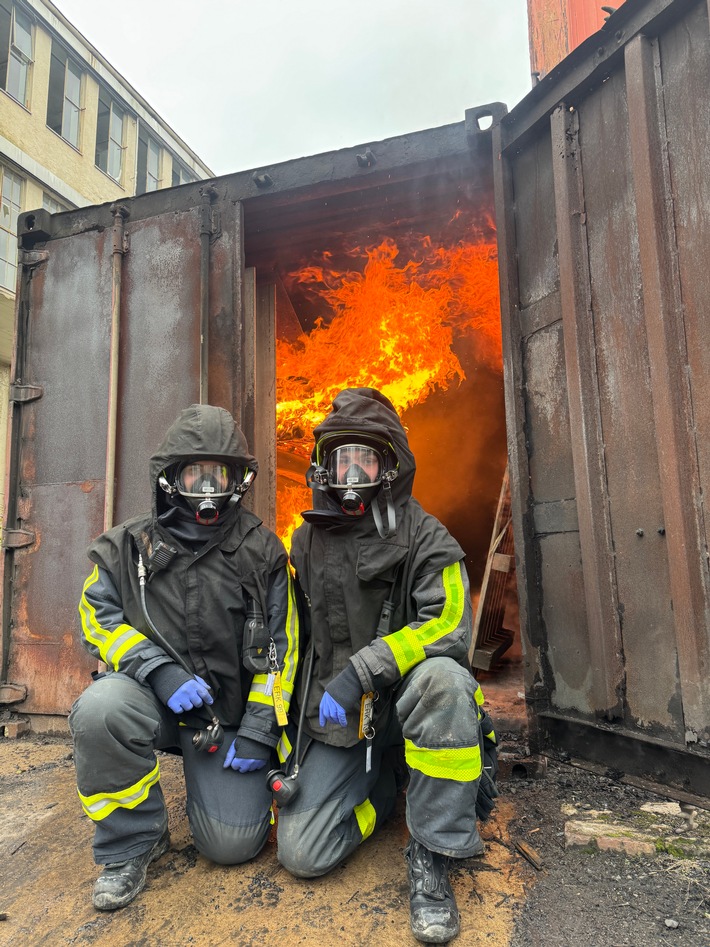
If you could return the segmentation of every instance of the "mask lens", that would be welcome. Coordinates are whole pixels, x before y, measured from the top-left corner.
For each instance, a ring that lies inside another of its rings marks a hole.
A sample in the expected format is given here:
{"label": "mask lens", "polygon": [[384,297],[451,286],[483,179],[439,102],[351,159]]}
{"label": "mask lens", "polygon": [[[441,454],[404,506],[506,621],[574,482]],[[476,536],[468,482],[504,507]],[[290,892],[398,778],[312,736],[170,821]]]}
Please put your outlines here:
{"label": "mask lens", "polygon": [[201,461],[186,463],[181,467],[177,478],[176,487],[181,494],[188,497],[218,497],[233,493],[236,486],[235,477],[229,465],[213,461]]}
{"label": "mask lens", "polygon": [[328,457],[327,464],[328,479],[331,486],[345,487],[364,486],[373,486],[380,483],[382,464],[381,457],[375,449],[362,445],[351,444],[340,446],[333,450]]}

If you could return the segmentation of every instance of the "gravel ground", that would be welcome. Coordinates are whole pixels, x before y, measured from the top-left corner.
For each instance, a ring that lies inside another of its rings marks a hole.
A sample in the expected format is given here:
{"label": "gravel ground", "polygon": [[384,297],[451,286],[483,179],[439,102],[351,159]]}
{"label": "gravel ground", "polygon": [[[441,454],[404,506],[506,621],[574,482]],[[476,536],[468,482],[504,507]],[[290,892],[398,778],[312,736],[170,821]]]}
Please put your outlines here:
{"label": "gravel ground", "polygon": [[588,810],[610,810],[615,820],[631,822],[643,803],[663,801],[658,796],[564,764],[551,764],[545,779],[508,782],[503,789],[513,802],[518,816],[510,825],[511,837],[531,845],[543,861],[542,871],[528,865],[526,882],[527,894],[517,919],[511,947],[660,947],[710,947],[710,860],[677,858],[666,855],[628,857],[620,853],[574,848],[564,849],[564,826],[570,815],[563,814],[562,807],[574,806],[582,815]]}

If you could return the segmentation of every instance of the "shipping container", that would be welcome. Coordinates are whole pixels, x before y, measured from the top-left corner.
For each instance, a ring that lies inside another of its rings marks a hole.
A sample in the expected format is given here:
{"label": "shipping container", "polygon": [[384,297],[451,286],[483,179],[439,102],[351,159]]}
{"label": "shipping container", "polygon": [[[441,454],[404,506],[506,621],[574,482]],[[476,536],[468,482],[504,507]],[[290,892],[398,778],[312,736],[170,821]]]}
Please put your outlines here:
{"label": "shipping container", "polygon": [[[571,757],[691,796],[710,796],[710,581],[704,499],[710,486],[710,402],[704,382],[710,367],[710,331],[701,313],[709,292],[710,35],[706,0],[627,0],[602,27],[554,69],[509,113],[498,103],[472,108],[459,123],[52,217],[39,211],[20,217],[21,249],[4,546],[2,672],[5,699],[32,716],[65,714],[92,669],[78,642],[76,603],[87,565],[84,548],[103,528],[147,507],[147,460],[180,407],[202,399],[232,410],[262,464],[251,501],[263,520],[286,536],[292,515],[307,506],[302,479],[311,427],[337,388],[362,379],[401,399],[418,463],[415,494],[461,541],[474,588],[480,586],[508,462],[530,746],[535,751]],[[417,376],[418,392],[397,388]]]}

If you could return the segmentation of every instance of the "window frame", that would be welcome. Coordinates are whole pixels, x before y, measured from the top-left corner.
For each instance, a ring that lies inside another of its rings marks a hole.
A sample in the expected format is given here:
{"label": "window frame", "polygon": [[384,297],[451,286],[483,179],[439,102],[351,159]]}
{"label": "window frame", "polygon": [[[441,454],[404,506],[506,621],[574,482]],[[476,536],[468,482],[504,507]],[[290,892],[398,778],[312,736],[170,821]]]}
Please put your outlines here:
{"label": "window frame", "polygon": [[[140,195],[160,189],[163,180],[164,160],[164,144],[157,138],[152,135],[147,125],[141,121],[138,132],[136,155],[136,195]],[[156,156],[155,175],[150,168],[150,161],[151,149],[155,149]]]}
{"label": "window frame", "polygon": [[[14,247],[14,254],[10,250],[10,256],[6,257],[3,254],[3,248],[0,243],[0,289],[13,293],[16,293],[17,271],[18,264],[17,257],[17,219],[22,210],[25,182],[25,178],[5,165],[0,164],[0,231],[7,235],[7,247]],[[6,203],[5,190],[5,185],[8,176],[16,181],[19,185],[19,193],[17,204],[10,197],[6,202],[16,209],[13,231],[12,209],[10,213],[10,224],[6,227],[3,210]],[[11,286],[6,285],[5,276],[8,270],[14,271],[14,279]]]}
{"label": "window frame", "polygon": [[[47,110],[48,110],[46,125],[79,152],[80,147],[82,128],[82,115],[84,108],[82,104],[85,70],[80,64],[60,43],[52,38],[49,81],[50,92],[48,96]],[[51,91],[52,75],[52,62],[55,59],[63,64],[63,73],[61,93],[61,113],[60,130],[50,124],[50,116],[49,111],[53,104]],[[68,88],[68,75],[70,70],[74,78],[78,80],[77,99],[76,103],[71,97]],[[72,118],[76,119],[76,141],[70,135]]]}
{"label": "window frame", "polygon": [[[126,142],[127,110],[105,85],[99,85],[99,92],[95,149],[95,166],[117,183],[122,184],[124,172],[124,162],[123,157],[127,147]],[[100,140],[102,117],[101,119],[102,105],[105,110],[108,106],[108,115],[105,132],[107,137]],[[120,115],[120,142],[115,136],[115,121]],[[117,157],[118,163],[117,170],[113,164]],[[105,154],[105,168],[101,163]],[[105,144],[105,148],[99,150]]]}
{"label": "window frame", "polygon": [[[1,87],[12,99],[25,108],[29,108],[32,68],[34,64],[34,53],[35,23],[33,18],[27,11],[19,8],[17,4],[5,2],[1,5],[10,15],[6,68]],[[29,40],[29,53],[17,43],[18,14],[26,21]],[[16,95],[10,87],[11,72],[14,64],[20,71],[20,75],[24,71],[21,91],[18,84],[18,92],[22,91],[22,95]]]}
{"label": "window frame", "polygon": [[42,208],[52,214],[64,212],[71,209],[61,201],[54,197],[46,191],[43,190]]}
{"label": "window frame", "polygon": [[[195,182],[199,179],[191,169],[180,159],[173,154],[173,159],[171,185],[173,187]],[[180,179],[176,181],[176,169],[177,169],[179,179],[186,175],[185,181]]]}

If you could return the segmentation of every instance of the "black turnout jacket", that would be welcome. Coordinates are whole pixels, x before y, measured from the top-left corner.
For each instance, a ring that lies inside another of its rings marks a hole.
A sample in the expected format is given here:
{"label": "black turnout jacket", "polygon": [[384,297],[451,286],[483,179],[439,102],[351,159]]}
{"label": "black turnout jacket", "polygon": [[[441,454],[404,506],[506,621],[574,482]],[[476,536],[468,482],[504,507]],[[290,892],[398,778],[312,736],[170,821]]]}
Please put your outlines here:
{"label": "black turnout jacket", "polygon": [[79,607],[84,645],[111,670],[124,673],[159,692],[156,681],[169,679],[177,686],[190,676],[152,639],[141,605],[138,572],[138,555],[146,562],[160,539],[178,550],[169,565],[150,575],[146,588],[146,602],[151,622],[193,670],[211,686],[215,701],[211,708],[225,726],[238,726],[240,735],[275,747],[280,732],[267,686],[267,674],[251,674],[242,666],[242,645],[248,598],[257,599],[276,647],[286,708],[292,694],[298,654],[298,622],[286,553],[279,539],[252,512],[233,504],[221,513],[216,524],[199,528],[197,543],[185,523],[195,515],[172,504],[157,482],[162,471],[188,458],[210,457],[236,463],[240,474],[245,468],[258,469],[244,438],[228,411],[208,405],[193,405],[182,411],[149,464],[153,500],[151,513],[135,517],[99,536],[87,550],[94,567],[85,584]]}
{"label": "black turnout jacket", "polygon": [[[472,631],[472,614],[469,586],[460,545],[434,516],[427,513],[411,495],[416,465],[401,421],[388,399],[372,388],[345,389],[334,399],[332,411],[314,431],[315,442],[326,433],[340,431],[371,433],[385,438],[394,446],[399,462],[399,473],[391,488],[397,518],[394,534],[384,539],[379,535],[371,509],[341,525],[305,522],[294,532],[291,557],[310,615],[310,624],[315,650],[305,727],[310,736],[333,745],[351,746],[358,741],[358,715],[348,715],[348,727],[318,724],[318,707],[327,684],[351,662],[356,671],[364,692],[378,691],[381,711],[385,708],[395,685],[417,664],[433,656],[449,656],[466,667]],[[383,604],[390,597],[395,607],[389,630],[378,628]],[[333,502],[314,489],[314,508],[323,509]],[[379,502],[384,524],[389,523],[382,492],[373,502]]]}

